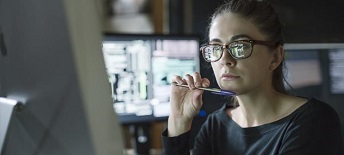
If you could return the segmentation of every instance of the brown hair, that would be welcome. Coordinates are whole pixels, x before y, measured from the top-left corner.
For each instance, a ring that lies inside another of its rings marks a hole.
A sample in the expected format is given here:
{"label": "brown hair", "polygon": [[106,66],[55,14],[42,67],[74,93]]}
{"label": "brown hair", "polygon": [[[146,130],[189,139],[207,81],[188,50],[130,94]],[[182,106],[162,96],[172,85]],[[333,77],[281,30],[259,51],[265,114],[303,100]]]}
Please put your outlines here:
{"label": "brown hair", "polygon": [[[250,20],[257,26],[261,33],[265,34],[268,38],[268,41],[277,42],[281,45],[283,45],[282,28],[277,14],[273,8],[268,2],[260,0],[230,0],[216,9],[214,13],[211,17],[211,21],[208,30],[216,17],[228,13],[234,13],[239,15],[244,18]],[[281,63],[273,72],[272,79],[272,85],[276,91],[287,94],[284,84],[284,75],[283,71],[284,67],[284,59]],[[234,106],[239,106],[236,100],[233,96],[234,102],[233,100]]]}

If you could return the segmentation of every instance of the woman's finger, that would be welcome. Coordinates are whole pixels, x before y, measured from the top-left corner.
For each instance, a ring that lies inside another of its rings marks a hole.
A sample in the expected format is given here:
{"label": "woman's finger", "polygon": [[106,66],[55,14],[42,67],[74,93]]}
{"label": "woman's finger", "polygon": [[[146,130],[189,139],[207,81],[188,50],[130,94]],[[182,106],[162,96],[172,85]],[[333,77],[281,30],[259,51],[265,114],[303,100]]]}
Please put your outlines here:
{"label": "woman's finger", "polygon": [[184,77],[185,81],[186,81],[188,86],[189,86],[190,89],[195,89],[194,82],[194,81],[193,77],[189,74],[185,74]]}
{"label": "woman's finger", "polygon": [[197,87],[201,87],[202,85],[202,80],[201,76],[199,72],[195,72],[193,73],[194,85]]}

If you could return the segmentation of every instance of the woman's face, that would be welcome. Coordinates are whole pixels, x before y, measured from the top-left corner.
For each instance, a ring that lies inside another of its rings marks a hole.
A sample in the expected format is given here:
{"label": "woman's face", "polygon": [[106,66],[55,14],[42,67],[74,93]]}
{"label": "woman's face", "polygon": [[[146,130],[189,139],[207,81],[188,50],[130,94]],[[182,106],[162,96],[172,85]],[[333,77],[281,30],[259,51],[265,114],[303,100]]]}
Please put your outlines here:
{"label": "woman's face", "polygon": [[[271,82],[272,72],[269,68],[273,58],[273,54],[267,46],[263,45],[256,44],[253,46],[253,50],[251,56],[247,58],[238,60],[233,59],[226,49],[220,60],[211,63],[218,84],[222,89],[234,91],[239,95],[256,91],[262,91],[262,90],[272,86]],[[250,20],[243,18],[236,14],[230,13],[218,16],[213,22],[210,28],[209,35],[209,39],[211,43],[223,44],[227,44],[233,41],[240,40],[256,40],[267,41],[267,39]]]}

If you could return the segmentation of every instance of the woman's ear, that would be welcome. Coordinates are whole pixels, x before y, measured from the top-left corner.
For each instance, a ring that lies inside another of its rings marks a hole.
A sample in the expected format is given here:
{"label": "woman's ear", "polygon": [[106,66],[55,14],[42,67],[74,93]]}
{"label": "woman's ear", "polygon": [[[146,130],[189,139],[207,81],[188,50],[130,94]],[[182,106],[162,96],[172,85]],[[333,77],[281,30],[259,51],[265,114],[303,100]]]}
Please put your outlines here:
{"label": "woman's ear", "polygon": [[271,63],[269,67],[270,70],[274,70],[279,66],[283,59],[284,55],[284,53],[283,46],[279,45],[276,49],[274,53],[273,52],[273,57]]}

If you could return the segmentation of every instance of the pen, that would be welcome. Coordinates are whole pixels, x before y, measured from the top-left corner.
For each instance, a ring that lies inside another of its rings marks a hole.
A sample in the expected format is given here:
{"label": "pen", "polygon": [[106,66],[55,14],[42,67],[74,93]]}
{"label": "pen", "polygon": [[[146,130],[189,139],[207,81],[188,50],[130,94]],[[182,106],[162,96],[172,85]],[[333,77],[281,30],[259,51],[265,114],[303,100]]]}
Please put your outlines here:
{"label": "pen", "polygon": [[[200,87],[196,87],[196,89],[208,91],[212,92],[213,94],[222,95],[228,96],[233,95],[235,95],[235,92],[224,90],[216,88],[208,88]],[[184,85],[176,83],[177,82],[172,82],[172,84],[177,86],[189,88],[189,86],[188,85]]]}

